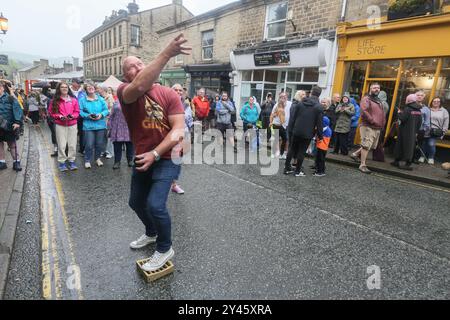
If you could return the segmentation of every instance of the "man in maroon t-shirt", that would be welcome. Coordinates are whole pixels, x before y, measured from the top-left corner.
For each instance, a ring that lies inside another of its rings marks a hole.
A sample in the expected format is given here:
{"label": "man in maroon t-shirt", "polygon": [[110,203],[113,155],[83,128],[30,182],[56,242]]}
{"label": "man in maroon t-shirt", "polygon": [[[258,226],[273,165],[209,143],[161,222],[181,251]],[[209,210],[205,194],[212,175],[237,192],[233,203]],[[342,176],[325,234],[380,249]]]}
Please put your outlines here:
{"label": "man in maroon t-shirt", "polygon": [[118,88],[118,96],[129,128],[131,139],[135,147],[137,156],[135,161],[136,167],[133,172],[129,205],[136,213],[146,227],[146,233],[140,238],[130,244],[132,249],[141,249],[153,243],[157,244],[156,251],[147,263],[143,266],[144,270],[150,272],[158,270],[166,264],[174,255],[171,238],[171,220],[167,207],[167,201],[172,182],[178,179],[181,167],[172,160],[172,151],[184,136],[184,108],[177,94],[172,89],[153,84],[158,80],[161,72],[170,59],[181,54],[189,55],[191,48],[183,46],[187,42],[181,34],[175,39],[147,66],[139,59],[135,57],[127,57],[123,63],[123,70],[125,83]]}

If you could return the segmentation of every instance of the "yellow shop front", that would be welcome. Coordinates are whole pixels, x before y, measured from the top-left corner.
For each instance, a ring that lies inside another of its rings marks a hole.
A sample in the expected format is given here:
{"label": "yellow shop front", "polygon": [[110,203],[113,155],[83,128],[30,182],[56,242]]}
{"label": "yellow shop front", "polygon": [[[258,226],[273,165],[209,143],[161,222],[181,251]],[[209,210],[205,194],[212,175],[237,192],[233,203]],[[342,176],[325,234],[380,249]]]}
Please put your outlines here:
{"label": "yellow shop front", "polygon": [[[392,126],[394,107],[403,107],[408,94],[422,90],[427,94],[428,103],[436,96],[443,98],[445,107],[450,108],[450,13],[443,14],[433,15],[383,22],[378,27],[363,25],[353,25],[349,23],[343,23],[338,26],[338,33],[339,49],[333,91],[340,93],[349,92],[353,97],[361,98],[368,90],[370,83],[377,82],[381,84],[382,88],[388,95],[388,101],[391,106],[386,133],[386,138]],[[447,133],[446,139],[438,144],[439,147],[450,148],[450,137]]]}

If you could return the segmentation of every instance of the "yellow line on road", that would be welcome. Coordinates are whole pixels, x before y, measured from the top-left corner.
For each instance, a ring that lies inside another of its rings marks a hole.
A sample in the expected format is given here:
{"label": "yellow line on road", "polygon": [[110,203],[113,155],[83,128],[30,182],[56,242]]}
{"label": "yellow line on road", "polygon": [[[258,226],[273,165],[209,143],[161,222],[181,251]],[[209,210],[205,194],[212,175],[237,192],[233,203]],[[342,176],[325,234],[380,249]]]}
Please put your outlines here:
{"label": "yellow line on road", "polygon": [[[69,252],[71,260],[71,264],[75,266],[77,265],[74,253],[73,246],[70,234],[70,229],[67,214],[65,208],[65,198],[63,189],[61,181],[58,176],[53,162],[50,162],[50,166],[52,170],[53,179],[56,189],[61,210],[62,218],[67,237],[67,240],[69,248]],[[76,288],[78,295],[79,300],[85,300],[81,288]],[[48,151],[49,149],[49,145],[46,138],[42,135],[45,146]]]}
{"label": "yellow line on road", "polygon": [[[52,300],[51,276],[48,250],[49,246],[48,225],[45,217],[44,216],[41,224],[41,228],[42,250],[42,269],[43,277],[42,282],[43,298],[46,300]],[[41,202],[42,212],[44,212],[44,201],[41,195]]]}
{"label": "yellow line on road", "polygon": [[59,267],[59,258],[57,249],[56,230],[54,218],[54,213],[52,200],[50,197],[48,200],[48,206],[49,218],[51,234],[51,253],[53,260],[53,272],[55,283],[56,298],[61,300],[62,296],[62,288],[61,275]]}

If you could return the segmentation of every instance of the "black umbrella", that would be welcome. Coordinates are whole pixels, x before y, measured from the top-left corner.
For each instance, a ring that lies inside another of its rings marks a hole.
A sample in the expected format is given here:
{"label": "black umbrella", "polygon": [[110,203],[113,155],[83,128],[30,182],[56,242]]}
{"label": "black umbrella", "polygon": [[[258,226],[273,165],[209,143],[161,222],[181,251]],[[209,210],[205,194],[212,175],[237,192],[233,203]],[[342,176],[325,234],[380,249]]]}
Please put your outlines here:
{"label": "black umbrella", "polygon": [[40,82],[33,83],[32,86],[34,88],[39,88],[50,87],[50,84],[48,82],[44,81],[40,81]]}

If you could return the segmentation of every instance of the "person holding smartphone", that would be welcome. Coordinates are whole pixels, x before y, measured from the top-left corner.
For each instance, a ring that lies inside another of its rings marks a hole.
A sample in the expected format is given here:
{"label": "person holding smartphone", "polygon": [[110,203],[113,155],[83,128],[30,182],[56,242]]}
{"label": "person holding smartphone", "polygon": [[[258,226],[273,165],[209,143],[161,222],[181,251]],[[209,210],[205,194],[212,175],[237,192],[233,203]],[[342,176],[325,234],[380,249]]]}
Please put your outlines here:
{"label": "person holding smartphone", "polygon": [[85,169],[91,169],[91,163],[93,154],[95,148],[95,157],[97,166],[101,168],[104,164],[101,160],[101,155],[105,152],[106,146],[106,133],[107,127],[106,118],[110,115],[106,101],[100,96],[96,94],[96,87],[92,84],[89,83],[86,85],[87,97],[80,100],[80,114],[83,119],[83,131],[85,150]]}

